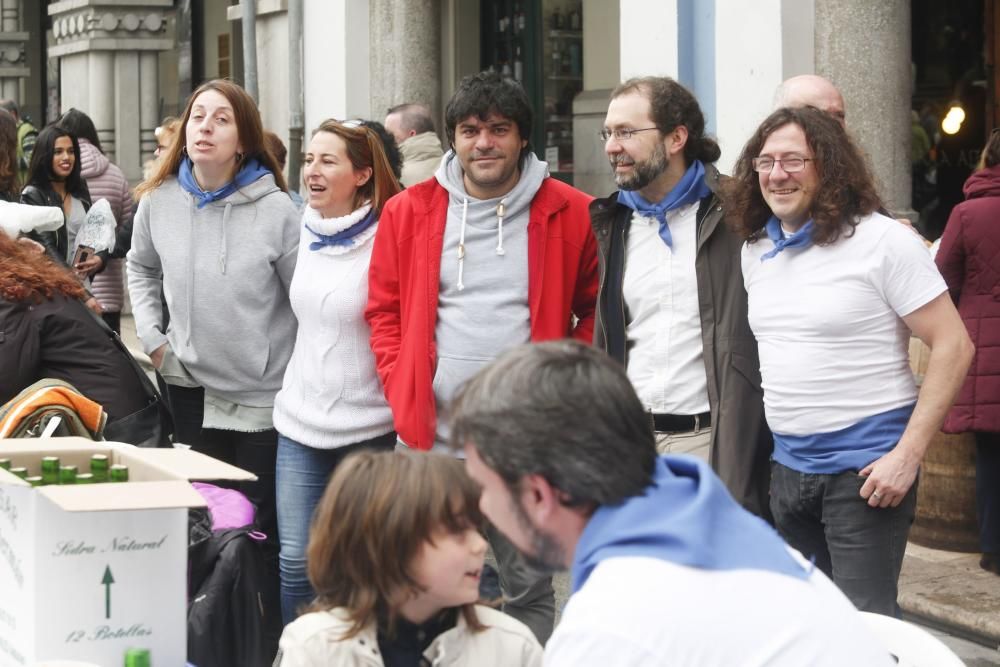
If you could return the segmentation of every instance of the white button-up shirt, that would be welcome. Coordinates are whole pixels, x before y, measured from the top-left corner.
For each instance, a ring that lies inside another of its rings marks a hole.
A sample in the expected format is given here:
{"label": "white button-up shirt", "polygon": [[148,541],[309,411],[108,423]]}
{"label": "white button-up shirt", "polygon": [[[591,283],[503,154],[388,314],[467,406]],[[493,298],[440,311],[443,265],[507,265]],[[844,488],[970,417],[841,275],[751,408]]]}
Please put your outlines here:
{"label": "white button-up shirt", "polygon": [[655,413],[686,415],[707,412],[709,408],[706,371],[704,363],[695,264],[697,239],[696,220],[698,202],[667,212],[667,221],[672,237],[673,248],[668,247],[659,236],[659,221],[633,212],[627,243],[623,292],[629,316],[626,331],[630,346],[627,373],[645,407]]}

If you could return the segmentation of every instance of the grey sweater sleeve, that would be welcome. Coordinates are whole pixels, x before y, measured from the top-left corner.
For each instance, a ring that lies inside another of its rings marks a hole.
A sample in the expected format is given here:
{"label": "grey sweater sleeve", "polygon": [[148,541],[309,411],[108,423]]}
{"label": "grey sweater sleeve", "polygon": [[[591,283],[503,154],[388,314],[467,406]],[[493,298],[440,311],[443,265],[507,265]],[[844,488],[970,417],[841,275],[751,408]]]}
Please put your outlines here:
{"label": "grey sweater sleeve", "polygon": [[276,263],[276,270],[287,294],[290,290],[291,283],[297,261],[300,236],[301,220],[302,215],[294,206],[289,198],[288,208],[282,221],[283,228],[282,237],[282,253]]}
{"label": "grey sweater sleeve", "polygon": [[132,244],[127,256],[126,265],[129,294],[131,299],[136,329],[144,351],[149,354],[168,341],[163,330],[162,289],[162,268],[159,255],[153,243],[150,231],[150,200],[153,193],[148,193],[140,202],[133,219]]}

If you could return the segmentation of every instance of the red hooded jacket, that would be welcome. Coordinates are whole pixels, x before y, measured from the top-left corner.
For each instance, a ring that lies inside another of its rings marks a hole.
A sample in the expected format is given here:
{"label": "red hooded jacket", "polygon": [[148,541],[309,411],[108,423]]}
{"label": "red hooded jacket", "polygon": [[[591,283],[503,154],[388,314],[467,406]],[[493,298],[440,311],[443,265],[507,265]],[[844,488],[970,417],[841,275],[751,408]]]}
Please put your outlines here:
{"label": "red hooded jacket", "polygon": [[[436,421],[436,408],[431,385],[436,362],[435,332],[438,303],[440,267],[448,205],[448,192],[433,178],[406,189],[388,201],[381,214],[369,268],[369,296],[365,316],[371,328],[371,345],[387,399],[392,409],[396,432],[411,447],[426,450],[433,446]],[[588,344],[592,343],[598,276],[596,241],[590,227],[588,207],[592,197],[554,179],[545,177],[530,206],[528,230],[528,292],[531,340],[535,342],[571,336]],[[579,319],[574,328],[573,316]]]}
{"label": "red hooded jacket", "polygon": [[962,389],[947,416],[942,430],[949,433],[973,431],[1000,432],[1000,165],[974,172],[963,186],[966,200],[954,207],[942,237],[936,261],[976,348],[976,353]]}

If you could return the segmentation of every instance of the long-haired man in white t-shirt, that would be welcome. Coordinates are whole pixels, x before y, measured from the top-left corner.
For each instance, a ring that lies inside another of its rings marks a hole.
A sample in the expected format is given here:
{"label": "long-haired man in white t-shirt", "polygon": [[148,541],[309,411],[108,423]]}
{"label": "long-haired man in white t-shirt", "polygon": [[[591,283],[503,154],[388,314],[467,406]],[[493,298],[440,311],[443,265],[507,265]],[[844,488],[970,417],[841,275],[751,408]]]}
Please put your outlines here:
{"label": "long-haired man in white t-shirt", "polygon": [[[749,322],[759,345],[766,418],[775,438],[770,499],[776,525],[787,541],[822,568],[860,609],[887,614],[896,614],[897,581],[916,500],[917,469],[961,384],[974,351],[942,279],[919,238],[902,225],[876,212],[881,205],[866,159],[835,117],[812,108],[781,108],[766,119],[747,144],[725,189],[732,224],[747,241],[742,253],[743,278],[748,295]],[[907,349],[911,331],[931,347],[929,367],[919,394],[908,365]]]}

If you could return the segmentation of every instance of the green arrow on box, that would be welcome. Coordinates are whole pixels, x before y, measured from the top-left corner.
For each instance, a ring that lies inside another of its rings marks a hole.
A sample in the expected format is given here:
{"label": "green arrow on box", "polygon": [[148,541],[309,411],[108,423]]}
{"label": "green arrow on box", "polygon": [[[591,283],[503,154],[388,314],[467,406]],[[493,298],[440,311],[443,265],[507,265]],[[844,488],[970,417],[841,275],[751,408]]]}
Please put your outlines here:
{"label": "green arrow on box", "polygon": [[111,586],[115,581],[112,575],[109,564],[106,568],[102,579],[102,583],[105,587],[106,616],[106,620],[110,618],[111,606]]}

